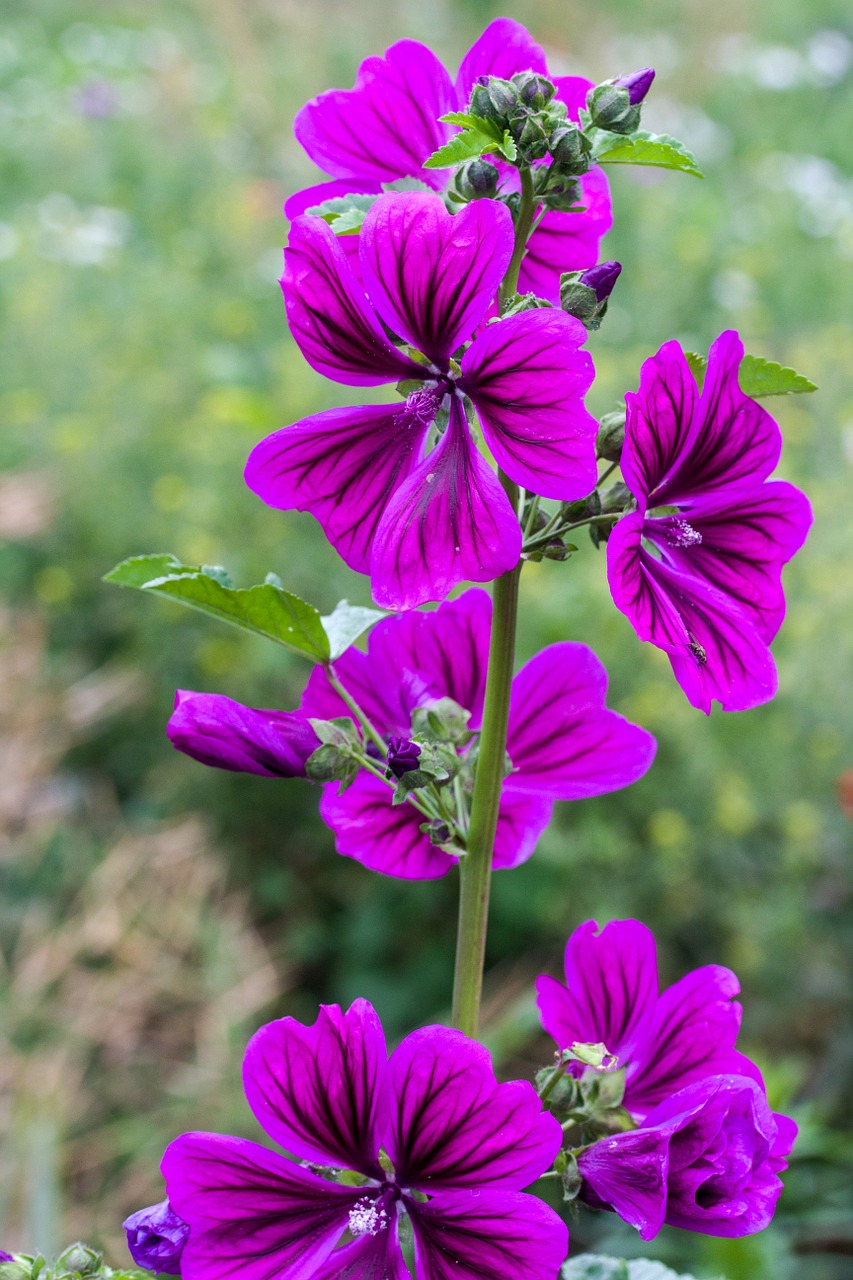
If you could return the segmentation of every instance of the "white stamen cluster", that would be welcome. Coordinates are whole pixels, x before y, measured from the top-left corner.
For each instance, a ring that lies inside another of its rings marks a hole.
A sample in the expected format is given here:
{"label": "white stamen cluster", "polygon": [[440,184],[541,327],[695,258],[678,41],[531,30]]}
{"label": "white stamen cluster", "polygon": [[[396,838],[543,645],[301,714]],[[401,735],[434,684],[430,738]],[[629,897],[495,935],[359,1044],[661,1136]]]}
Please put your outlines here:
{"label": "white stamen cluster", "polygon": [[702,534],[687,522],[682,520],[675,520],[670,526],[668,532],[669,542],[676,547],[688,547],[703,543]]}
{"label": "white stamen cluster", "polygon": [[348,1226],[351,1233],[356,1238],[364,1235],[377,1236],[387,1228],[388,1220],[386,1211],[377,1207],[376,1203],[368,1199],[364,1199],[357,1202],[349,1214]]}

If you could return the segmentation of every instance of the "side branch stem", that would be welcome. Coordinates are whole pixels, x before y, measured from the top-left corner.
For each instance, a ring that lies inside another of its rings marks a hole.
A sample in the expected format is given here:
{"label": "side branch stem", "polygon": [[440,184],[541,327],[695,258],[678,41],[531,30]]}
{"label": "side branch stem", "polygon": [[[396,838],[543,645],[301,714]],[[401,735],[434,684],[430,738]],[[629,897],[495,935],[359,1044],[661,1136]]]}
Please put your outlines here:
{"label": "side branch stem", "polygon": [[517,292],[520,270],[529,237],[531,232],[536,205],[531,170],[527,167],[520,168],[521,198],[515,229],[515,239],[513,252],[507,272],[500,289],[499,297],[502,308]]}
{"label": "side branch stem", "polygon": [[[510,694],[514,662],[520,568],[520,564],[495,581],[486,691],[466,855],[460,863],[460,899],[452,1016],[453,1025],[468,1036],[476,1037],[478,1032],[493,853],[505,767],[506,742]],[[500,477],[511,503],[517,504],[517,487],[505,477]]]}

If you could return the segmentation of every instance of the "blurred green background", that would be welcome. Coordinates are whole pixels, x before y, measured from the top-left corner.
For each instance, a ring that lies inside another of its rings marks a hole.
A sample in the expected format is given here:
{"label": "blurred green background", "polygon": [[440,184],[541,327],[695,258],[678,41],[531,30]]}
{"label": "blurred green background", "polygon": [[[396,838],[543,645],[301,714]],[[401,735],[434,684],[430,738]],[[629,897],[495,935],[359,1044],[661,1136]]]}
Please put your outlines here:
{"label": "blurred green background", "polygon": [[[527,1073],[550,1052],[537,1030],[531,979],[559,968],[565,936],[581,919],[638,915],[657,931],[665,981],[702,962],[730,964],[744,985],[744,1046],[765,1068],[774,1103],[794,1109],[804,1131],[774,1228],[749,1241],[710,1241],[669,1229],[645,1251],[703,1275],[742,1280],[836,1280],[849,1274],[853,1240],[850,1163],[853,736],[851,732],[853,365],[853,18],[847,1],[520,0],[511,7],[478,1],[336,0],[5,0],[0,38],[0,576],[0,986],[0,1245],[49,1249],[80,1234],[124,1259],[121,1216],[161,1195],[156,1167],[165,1142],[186,1127],[255,1132],[240,1092],[239,1061],[247,1035],[268,1016],[314,1017],[317,1002],[372,998],[392,1036],[446,1015],[452,964],[456,884],[387,882],[336,856],[310,787],[212,772],[173,752],[163,736],[175,686],[224,692],[255,705],[293,706],[307,672],[297,659],[173,606],[103,586],[100,575],[130,553],[170,550],[188,562],[223,563],[244,586],[275,569],[288,587],[328,611],[340,597],[368,604],[368,582],[345,571],[310,517],[267,511],[241,484],[248,449],[270,430],[354,394],[313,374],[288,336],[276,281],[285,231],[281,200],[316,176],[290,134],[301,102],[328,86],[350,87],[359,61],[404,35],[429,42],[452,68],[488,20],[507,11],[546,44],[553,69],[600,79],[651,63],[658,73],[645,123],[692,145],[707,176],[619,172],[611,179],[617,224],[604,249],[626,267],[604,328],[590,340],[599,375],[589,404],[603,414],[636,384],[640,362],[671,336],[700,351],[723,327],[739,327],[749,351],[795,365],[821,385],[819,395],[772,402],[787,438],[782,473],[808,489],[817,512],[813,537],[786,575],[790,615],[775,647],[782,685],[773,704],[744,715],[703,717],[688,706],[661,655],[639,642],[608,599],[603,554],[586,545],[567,565],[537,564],[524,571],[520,658],[567,636],[592,643],[611,673],[611,704],[653,730],[661,743],[655,769],[630,791],[561,807],[530,864],[495,879],[485,1030],[503,1074]],[[639,1239],[608,1216],[585,1214],[573,1226],[573,1246],[641,1252]]]}

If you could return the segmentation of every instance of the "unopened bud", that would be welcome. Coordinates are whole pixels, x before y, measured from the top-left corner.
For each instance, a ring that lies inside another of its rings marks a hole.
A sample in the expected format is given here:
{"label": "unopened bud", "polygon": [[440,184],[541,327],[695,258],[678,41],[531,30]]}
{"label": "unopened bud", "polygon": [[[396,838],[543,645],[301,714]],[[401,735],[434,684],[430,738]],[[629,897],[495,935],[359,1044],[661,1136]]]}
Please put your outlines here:
{"label": "unopened bud", "polygon": [[624,410],[618,410],[602,416],[596,442],[597,457],[612,462],[619,462],[625,437],[626,417]]}
{"label": "unopened bud", "polygon": [[549,140],[549,150],[555,164],[559,165],[568,174],[585,172],[588,167],[588,157],[591,147],[589,142],[578,127],[568,124],[554,129]]}
{"label": "unopened bud", "polygon": [[634,106],[639,105],[645,98],[655,77],[655,71],[651,68],[643,68],[623,76],[618,77],[613,81],[615,85],[628,91],[630,104]]}
{"label": "unopened bud", "polygon": [[640,109],[631,102],[629,90],[614,82],[607,82],[592,88],[587,97],[587,105],[593,124],[600,129],[619,134],[630,134],[638,128],[640,121]]}
{"label": "unopened bud", "polygon": [[599,302],[603,302],[608,299],[622,270],[621,264],[614,260],[608,260],[584,271],[580,278],[580,282],[588,287],[593,289]]}
{"label": "unopened bud", "polygon": [[500,176],[496,167],[489,162],[481,159],[476,159],[463,166],[457,173],[455,180],[456,189],[463,198],[469,201],[495,196]]}
{"label": "unopened bud", "polygon": [[549,308],[553,309],[553,303],[532,293],[520,295],[515,295],[502,312],[500,319],[504,319],[508,316],[517,314],[532,310]]}
{"label": "unopened bud", "polygon": [[508,81],[493,76],[481,75],[475,82],[470,99],[469,110],[473,114],[494,122],[502,128],[506,127],[507,118],[517,105],[518,96],[516,88]]}
{"label": "unopened bud", "polygon": [[543,111],[528,111],[522,108],[510,118],[508,127],[518,147],[519,153],[523,160],[528,163],[544,158],[548,152],[548,145],[551,132],[551,123],[547,113]]}
{"label": "unopened bud", "polygon": [[606,312],[609,295],[621,270],[619,262],[608,262],[587,270],[562,273],[560,291],[561,308],[578,319],[590,330],[597,330]]}
{"label": "unopened bud", "polygon": [[387,763],[389,772],[398,780],[405,774],[417,769],[422,750],[417,744],[406,738],[396,737],[390,740],[387,755]]}
{"label": "unopened bud", "polygon": [[77,1243],[67,1248],[58,1258],[56,1264],[56,1271],[60,1274],[67,1272],[76,1273],[82,1277],[92,1275],[102,1270],[103,1255],[95,1250],[81,1243]]}
{"label": "unopened bud", "polygon": [[618,481],[602,492],[602,514],[621,514],[632,503],[634,496],[626,485],[622,481]]}
{"label": "unopened bud", "polygon": [[548,104],[554,96],[556,89],[554,84],[544,76],[532,71],[527,71],[513,76],[511,82],[515,87],[519,100],[525,105],[535,110],[539,110]]}

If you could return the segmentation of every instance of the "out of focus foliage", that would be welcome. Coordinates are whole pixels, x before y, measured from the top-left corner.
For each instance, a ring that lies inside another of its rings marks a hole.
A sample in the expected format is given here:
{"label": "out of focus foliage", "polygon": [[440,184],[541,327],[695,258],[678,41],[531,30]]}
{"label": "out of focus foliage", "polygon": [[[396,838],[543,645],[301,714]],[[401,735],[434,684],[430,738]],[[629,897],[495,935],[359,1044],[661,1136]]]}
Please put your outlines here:
{"label": "out of focus foliage", "polygon": [[[289,129],[300,103],[329,85],[350,86],[358,61],[404,35],[427,40],[452,64],[500,7],[474,0],[411,3],[280,0],[6,0],[0,40],[0,572],[3,584],[0,935],[2,958],[0,1245],[48,1251],[79,1232],[122,1260],[120,1217],[160,1196],[156,1162],[170,1136],[188,1127],[254,1130],[239,1093],[240,1046],[261,1019],[287,1012],[312,1020],[318,1003],[367,995],[398,1034],[445,1013],[452,971],[455,880],[412,885],[379,879],[335,855],[311,787],[211,772],[171,751],[162,732],[176,686],[224,692],[256,705],[293,706],[308,668],[297,658],[171,605],[103,586],[100,575],[127,554],[168,550],[187,563],[224,563],[242,586],[272,571],[327,614],[339,598],[370,604],[367,582],[346,572],[310,518],[267,511],[241,484],[248,449],[269,430],[354,396],[311,372],[287,334],[277,285],[284,195],[316,178]],[[777,1226],[751,1241],[712,1241],[668,1230],[649,1248],[676,1268],[738,1280],[841,1280],[853,1249],[849,1169],[853,1044],[844,958],[853,944],[850,847],[853,810],[853,511],[849,499],[853,445],[851,281],[853,258],[853,26],[844,0],[702,5],[672,0],[525,0],[511,9],[548,47],[554,67],[600,79],[650,63],[658,71],[644,123],[685,140],[707,177],[617,171],[611,179],[618,222],[605,251],[625,265],[603,329],[590,339],[599,375],[591,407],[606,413],[637,380],[640,362],[670,336],[699,351],[724,327],[738,326],[750,351],[797,367],[820,384],[820,394],[771,403],[787,436],[783,473],[810,491],[817,519],[809,545],[786,574],[790,616],[775,647],[782,685],[775,703],[746,715],[702,717],[687,705],[659,654],[639,642],[607,596],[602,553],[587,545],[568,563],[526,568],[520,657],[565,637],[590,642],[611,671],[611,703],[658,735],[659,760],[647,779],[620,795],[563,807],[527,867],[495,877],[486,1034],[504,1073],[528,1072],[550,1052],[537,1030],[531,978],[558,969],[564,937],[584,917],[640,916],[658,933],[666,982],[698,963],[730,964],[744,985],[744,1045],[765,1066],[774,1103],[794,1107],[804,1129]],[[639,1240],[609,1217],[585,1215],[572,1230],[575,1245],[639,1255]]]}

